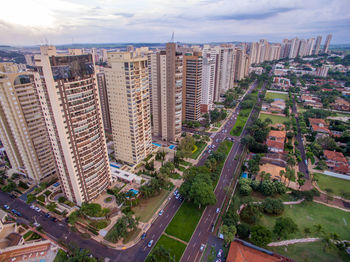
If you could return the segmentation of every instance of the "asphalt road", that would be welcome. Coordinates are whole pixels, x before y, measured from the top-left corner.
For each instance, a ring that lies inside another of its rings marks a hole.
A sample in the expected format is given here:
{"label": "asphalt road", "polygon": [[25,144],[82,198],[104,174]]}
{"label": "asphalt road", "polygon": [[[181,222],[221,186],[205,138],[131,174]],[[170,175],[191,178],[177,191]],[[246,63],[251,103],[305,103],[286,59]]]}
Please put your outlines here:
{"label": "asphalt road", "polygon": [[300,172],[304,173],[305,177],[305,179],[309,180],[310,178],[307,166],[305,162],[306,162],[306,156],[304,146],[302,139],[301,129],[300,128],[299,121],[299,117],[297,117],[297,114],[296,103],[294,99],[293,104],[292,111],[294,115],[296,118],[297,126],[297,134],[296,138],[298,142],[298,144],[297,148],[300,150],[301,154],[302,161],[298,163],[299,171]]}
{"label": "asphalt road", "polygon": [[[227,158],[215,191],[217,202],[214,206],[209,206],[205,209],[194,233],[182,257],[181,262],[190,262],[199,261],[201,256],[200,248],[201,244],[207,244],[209,237],[213,235],[211,231],[212,226],[215,222],[219,214],[215,212],[217,208],[221,208],[224,202],[226,194],[224,188],[229,185],[230,185],[233,179],[233,175],[237,168],[239,168],[239,161],[235,160],[237,154],[242,154],[244,147],[240,142],[240,138],[246,136],[248,132],[246,126],[248,126],[253,122],[251,117],[256,111],[254,108],[242,132],[240,137],[237,138]],[[217,133],[213,140],[219,143],[227,137],[231,137],[228,132],[233,128],[236,120],[234,115],[238,115],[240,109],[238,106],[231,115],[229,121],[227,121],[221,132]],[[256,86],[254,83],[248,92],[249,94]],[[258,98],[257,104],[261,104],[260,98]],[[201,161],[205,161],[205,156]]]}
{"label": "asphalt road", "polygon": [[[25,202],[20,199],[11,199],[8,194],[0,191],[0,206],[6,204],[20,212],[24,219],[32,223],[36,222],[40,223],[43,229],[50,238],[56,241],[61,241],[69,245],[73,244],[81,248],[89,249],[94,257],[106,259],[109,261],[144,261],[151,249],[146,246],[148,242],[153,239],[155,244],[181,205],[180,201],[175,199],[173,195],[164,209],[164,214],[156,219],[150,228],[148,229],[146,238],[134,246],[125,250],[117,250],[108,247],[92,239],[83,239],[79,233],[69,231],[68,225],[61,221],[54,222],[44,216],[43,212],[38,213],[30,208]],[[231,150],[225,164],[215,192],[218,200],[216,205],[207,207],[197,228],[185,252],[183,261],[196,261],[192,259],[198,259],[198,252],[200,243],[206,243],[209,235],[208,231],[216,216],[216,208],[221,206],[224,200],[224,187],[230,184],[234,170],[238,163],[234,159],[237,153],[242,151],[243,147],[239,142],[239,137]],[[229,132],[233,127],[240,109],[238,106],[220,132],[216,133],[213,139],[214,150],[216,150],[219,144],[225,139],[230,137]],[[205,152],[197,164],[202,166],[210,154]],[[256,84],[255,82],[246,94],[250,93],[255,88]],[[246,134],[246,130],[243,130],[241,137]]]}

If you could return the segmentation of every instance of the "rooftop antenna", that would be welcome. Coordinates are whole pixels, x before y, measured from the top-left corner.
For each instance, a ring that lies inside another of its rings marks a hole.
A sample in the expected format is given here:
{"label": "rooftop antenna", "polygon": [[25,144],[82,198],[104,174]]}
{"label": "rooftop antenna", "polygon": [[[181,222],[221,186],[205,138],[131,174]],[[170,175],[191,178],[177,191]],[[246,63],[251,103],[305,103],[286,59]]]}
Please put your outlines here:
{"label": "rooftop antenna", "polygon": [[172,32],[172,36],[170,42],[174,43],[174,32]]}

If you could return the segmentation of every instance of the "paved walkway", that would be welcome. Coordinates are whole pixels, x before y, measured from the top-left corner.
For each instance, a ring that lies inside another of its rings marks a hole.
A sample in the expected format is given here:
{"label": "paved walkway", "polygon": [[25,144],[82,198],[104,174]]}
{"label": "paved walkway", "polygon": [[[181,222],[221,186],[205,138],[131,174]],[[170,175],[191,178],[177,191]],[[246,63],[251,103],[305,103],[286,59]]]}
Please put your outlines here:
{"label": "paved walkway", "polygon": [[304,238],[300,239],[295,239],[282,241],[276,242],[272,242],[267,245],[268,246],[287,246],[293,244],[300,243],[304,243],[320,241],[322,239],[320,238]]}
{"label": "paved walkway", "polygon": [[163,231],[163,235],[164,235],[175,240],[180,242],[186,245],[187,247],[188,242],[186,242],[178,238],[168,234],[164,232]]}

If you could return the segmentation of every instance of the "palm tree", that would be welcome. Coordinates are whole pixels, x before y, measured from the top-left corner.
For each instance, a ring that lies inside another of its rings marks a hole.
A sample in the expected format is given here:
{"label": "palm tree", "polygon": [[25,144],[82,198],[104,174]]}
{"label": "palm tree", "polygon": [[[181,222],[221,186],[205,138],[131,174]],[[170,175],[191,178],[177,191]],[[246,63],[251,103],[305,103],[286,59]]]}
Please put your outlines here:
{"label": "palm tree", "polygon": [[279,175],[280,173],[281,180],[284,176],[284,182],[282,183],[285,183],[286,178],[285,174],[286,176],[286,172],[284,170],[280,170]]}

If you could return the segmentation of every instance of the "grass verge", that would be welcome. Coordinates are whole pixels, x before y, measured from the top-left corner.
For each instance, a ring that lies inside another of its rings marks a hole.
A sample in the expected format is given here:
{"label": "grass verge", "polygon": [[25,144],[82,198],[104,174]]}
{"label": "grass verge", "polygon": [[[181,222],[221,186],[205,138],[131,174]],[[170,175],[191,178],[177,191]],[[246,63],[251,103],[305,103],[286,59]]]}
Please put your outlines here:
{"label": "grass verge", "polygon": [[140,216],[140,221],[143,222],[147,222],[153,215],[159,207],[167,197],[169,193],[170,192],[166,190],[162,190],[159,195],[156,196],[148,199],[142,199],[139,204],[139,205],[131,209],[135,212],[135,217]]}
{"label": "grass verge", "polygon": [[197,150],[194,152],[192,154],[191,158],[193,159],[197,159],[198,157],[204,149],[206,147],[207,143],[198,141],[195,145],[197,146]]}
{"label": "grass verge", "polygon": [[244,109],[241,109],[239,114],[237,118],[234,126],[230,132],[231,135],[234,136],[240,136],[241,133],[245,124],[248,119],[249,115],[253,108],[248,108]]}
{"label": "grass verge", "polygon": [[189,242],[190,239],[201,217],[202,213],[204,209],[200,209],[191,202],[184,202],[171,221],[165,231],[168,234],[178,238],[184,241]]}
{"label": "grass verge", "polygon": [[[145,261],[147,262],[151,261],[150,257],[155,253],[157,249],[162,246],[167,252],[169,252],[170,257],[171,257],[175,258],[175,262],[180,261],[180,259],[186,247],[186,245],[167,236],[163,235],[162,235],[155,246],[152,250],[148,257],[147,257]],[[155,255],[155,258],[157,262],[165,262],[169,261],[168,259],[163,256]]]}

